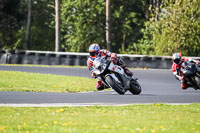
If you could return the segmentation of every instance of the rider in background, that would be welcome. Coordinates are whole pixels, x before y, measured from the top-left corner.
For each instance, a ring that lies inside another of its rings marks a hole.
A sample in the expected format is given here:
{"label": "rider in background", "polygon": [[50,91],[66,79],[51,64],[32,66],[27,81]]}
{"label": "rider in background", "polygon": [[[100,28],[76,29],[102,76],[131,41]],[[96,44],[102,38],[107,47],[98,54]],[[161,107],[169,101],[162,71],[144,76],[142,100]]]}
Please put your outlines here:
{"label": "rider in background", "polygon": [[172,57],[173,61],[172,68],[171,67],[172,72],[176,79],[181,81],[181,85],[182,89],[188,89],[186,88],[191,87],[188,83],[187,85],[187,81],[184,77],[181,71],[180,71],[182,63],[186,61],[192,61],[196,64],[199,64],[199,61],[197,60],[191,59],[184,57],[182,57],[182,53],[181,52],[179,53],[174,53]]}
{"label": "rider in background", "polygon": [[[89,46],[89,50],[90,56],[87,61],[87,64],[92,78],[96,78],[95,77],[93,73],[93,61],[98,57],[105,56],[110,57],[110,59],[113,63],[122,67],[127,75],[129,76],[133,76],[133,73],[127,69],[126,65],[125,64],[121,58],[117,57],[117,54],[115,53],[113,53],[108,50],[104,49],[100,50],[100,46],[97,44],[92,44]],[[105,87],[102,82],[102,80],[98,79],[96,86],[97,90],[101,90],[105,89]]]}

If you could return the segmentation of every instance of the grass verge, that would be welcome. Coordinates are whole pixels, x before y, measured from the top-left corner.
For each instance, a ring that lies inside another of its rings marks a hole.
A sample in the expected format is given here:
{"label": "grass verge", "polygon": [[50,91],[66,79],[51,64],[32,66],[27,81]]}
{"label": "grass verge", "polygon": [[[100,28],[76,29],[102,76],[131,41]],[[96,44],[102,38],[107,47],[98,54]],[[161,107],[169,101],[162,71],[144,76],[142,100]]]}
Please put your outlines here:
{"label": "grass verge", "polygon": [[97,81],[96,80],[82,77],[62,76],[58,75],[43,74],[33,73],[20,72],[10,71],[0,71],[0,91],[25,91],[44,92],[77,92],[90,91],[94,91],[96,90],[95,86]]}
{"label": "grass verge", "polygon": [[17,132],[50,132],[54,133],[56,132],[79,133],[138,133],[142,132],[147,133],[155,133],[159,132],[168,133],[184,133],[182,132],[191,133],[200,133],[200,104],[194,103],[196,104],[184,105],[169,105],[163,104],[141,105],[119,106],[101,106],[79,107],[44,107],[40,108],[36,107],[0,107],[0,132],[10,132],[8,133]]}
{"label": "grass verge", "polygon": [[[88,68],[88,66],[73,66],[59,65],[41,65],[37,64],[39,65],[35,64],[0,64],[0,66],[18,66],[33,67],[50,67],[65,68]],[[133,67],[129,67],[129,69],[133,70],[137,69],[138,70],[145,70],[150,69],[145,67],[143,68],[139,67],[135,68]]]}

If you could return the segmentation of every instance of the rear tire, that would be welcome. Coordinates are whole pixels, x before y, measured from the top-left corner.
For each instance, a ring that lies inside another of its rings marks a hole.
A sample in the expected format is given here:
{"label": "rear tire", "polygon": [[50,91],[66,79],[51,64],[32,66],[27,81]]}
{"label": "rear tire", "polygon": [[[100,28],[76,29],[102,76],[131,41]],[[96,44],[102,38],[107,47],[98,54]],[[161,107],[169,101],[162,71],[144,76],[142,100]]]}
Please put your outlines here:
{"label": "rear tire", "polygon": [[111,88],[115,90],[119,95],[124,95],[126,91],[125,90],[124,88],[115,81],[114,80],[111,76],[107,76],[105,79],[108,84],[109,84]]}
{"label": "rear tire", "polygon": [[136,81],[132,81],[130,85],[130,87],[129,91],[134,95],[139,95],[141,92],[142,91],[141,88],[140,84]]}

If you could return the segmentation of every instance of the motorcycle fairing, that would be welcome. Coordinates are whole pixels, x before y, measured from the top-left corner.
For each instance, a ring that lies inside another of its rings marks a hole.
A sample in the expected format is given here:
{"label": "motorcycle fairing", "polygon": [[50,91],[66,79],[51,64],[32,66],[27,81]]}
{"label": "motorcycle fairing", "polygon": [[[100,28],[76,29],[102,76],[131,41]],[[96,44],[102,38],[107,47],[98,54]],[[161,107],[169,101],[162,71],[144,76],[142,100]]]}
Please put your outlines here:
{"label": "motorcycle fairing", "polygon": [[[125,90],[128,90],[130,87],[130,80],[128,80],[123,76],[121,76],[121,77],[123,81],[122,81],[124,85],[125,86],[123,86]],[[104,77],[110,76],[117,82],[121,84],[121,82],[118,78],[118,76],[117,78],[115,74],[108,74]],[[109,84],[109,86],[110,86],[110,85]]]}
{"label": "motorcycle fairing", "polygon": [[119,83],[121,83],[121,81],[119,81],[119,79],[114,75],[116,74],[108,74],[104,77],[110,76],[116,81]]}
{"label": "motorcycle fairing", "polygon": [[196,68],[198,73],[200,74],[200,66],[197,66]]}
{"label": "motorcycle fairing", "polygon": [[200,89],[200,73],[199,73],[200,71],[200,67],[195,64],[192,62],[185,61],[182,65],[181,71],[182,71],[184,76],[188,83],[188,84],[193,85],[191,86],[195,89]]}
{"label": "motorcycle fairing", "polygon": [[119,73],[123,75],[124,74],[124,70],[119,66],[117,65],[115,65],[112,63],[111,62],[108,68],[109,70]]}
{"label": "motorcycle fairing", "polygon": [[189,77],[190,77],[194,76],[196,72],[196,68],[195,64],[194,64],[190,62],[185,61],[182,65],[181,71],[182,71],[184,76]]}
{"label": "motorcycle fairing", "polygon": [[[120,78],[121,76],[122,81],[124,84],[124,88],[127,89],[130,87],[130,81],[129,77],[124,73],[124,69],[121,67],[112,63],[111,62],[108,68],[110,70],[119,74],[120,76],[121,74]],[[115,74],[107,74],[106,76],[110,75],[111,77],[117,81],[119,81],[119,84],[121,82]],[[128,78],[129,80],[127,80]]]}

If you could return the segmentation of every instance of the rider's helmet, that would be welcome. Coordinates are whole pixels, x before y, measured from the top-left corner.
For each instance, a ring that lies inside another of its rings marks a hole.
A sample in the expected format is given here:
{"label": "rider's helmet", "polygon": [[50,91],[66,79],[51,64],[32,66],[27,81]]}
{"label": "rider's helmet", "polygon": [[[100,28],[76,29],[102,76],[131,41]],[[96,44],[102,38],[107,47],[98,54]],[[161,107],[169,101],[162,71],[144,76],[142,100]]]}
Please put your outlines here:
{"label": "rider's helmet", "polygon": [[181,63],[181,59],[182,57],[181,53],[174,53],[172,58],[174,63],[178,65]]}
{"label": "rider's helmet", "polygon": [[98,44],[91,44],[89,47],[89,51],[90,55],[92,58],[96,58],[99,54],[100,52],[100,48]]}

